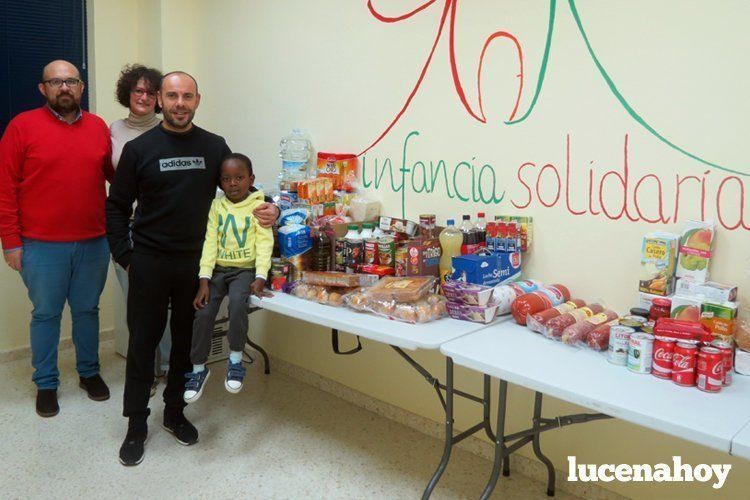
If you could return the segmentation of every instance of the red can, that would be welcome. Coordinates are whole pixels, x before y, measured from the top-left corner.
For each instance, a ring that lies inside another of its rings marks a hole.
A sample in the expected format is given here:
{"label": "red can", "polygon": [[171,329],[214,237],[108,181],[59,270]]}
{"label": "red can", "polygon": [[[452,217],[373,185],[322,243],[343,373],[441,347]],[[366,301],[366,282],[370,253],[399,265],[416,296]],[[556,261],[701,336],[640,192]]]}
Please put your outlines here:
{"label": "red can", "polygon": [[653,346],[653,353],[652,374],[657,377],[665,379],[672,379],[673,363],[673,356],[676,342],[671,339],[655,339]]}
{"label": "red can", "polygon": [[732,380],[734,350],[732,344],[729,342],[721,340],[716,340],[711,343],[711,346],[720,350],[723,355],[724,374],[723,385],[726,386],[731,386]]}
{"label": "red can", "polygon": [[672,379],[674,383],[684,386],[693,386],[696,384],[695,379],[695,375],[697,352],[697,346],[686,342],[677,342],[673,351],[672,368]]}
{"label": "red can", "polygon": [[697,367],[697,387],[701,390],[707,392],[719,392],[722,387],[724,376],[724,354],[718,349],[714,347],[703,347],[698,354]]}

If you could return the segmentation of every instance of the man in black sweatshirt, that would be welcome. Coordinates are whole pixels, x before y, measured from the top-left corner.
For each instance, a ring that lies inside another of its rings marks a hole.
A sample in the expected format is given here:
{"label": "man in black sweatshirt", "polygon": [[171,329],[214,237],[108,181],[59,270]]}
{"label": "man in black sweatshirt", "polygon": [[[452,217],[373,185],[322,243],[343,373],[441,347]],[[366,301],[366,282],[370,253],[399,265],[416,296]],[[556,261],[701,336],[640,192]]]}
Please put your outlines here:
{"label": "man in black sweatshirt", "polygon": [[[199,263],[210,205],[215,196],[221,160],[231,152],[223,138],[193,125],[192,121],[200,100],[196,80],[185,72],[174,72],[164,75],[158,97],[164,116],[162,124],[125,144],[106,204],[107,234],[112,254],[117,263],[128,271],[130,285],[127,301],[127,321],[130,334],[127,359],[123,414],[129,419],[127,434],[118,454],[123,465],[138,465],[143,459],[147,428],[149,394],[154,374],[154,353],[164,330],[169,304],[172,308],[171,325],[172,344],[167,384],[164,394],[165,407],[163,425],[183,446],[198,442],[198,431],[183,415],[184,376],[192,367],[189,360],[194,312],[192,304],[198,285]],[[266,213],[256,214],[262,223],[268,218],[272,224],[278,214],[276,206],[260,207]],[[132,250],[129,241],[129,221],[135,200],[139,207],[132,230]]]}

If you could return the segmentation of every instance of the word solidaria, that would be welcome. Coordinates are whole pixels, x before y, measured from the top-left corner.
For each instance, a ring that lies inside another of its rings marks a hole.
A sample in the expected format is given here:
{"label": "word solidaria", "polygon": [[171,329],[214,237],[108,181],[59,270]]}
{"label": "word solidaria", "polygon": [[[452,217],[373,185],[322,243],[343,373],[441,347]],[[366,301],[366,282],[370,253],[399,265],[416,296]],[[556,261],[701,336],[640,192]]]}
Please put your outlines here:
{"label": "word solidaria", "polygon": [[663,463],[653,465],[647,464],[600,464],[577,464],[575,456],[568,456],[568,481],[575,482],[579,481],[584,482],[610,482],[616,480],[622,482],[708,482],[715,478],[716,480],[712,485],[713,490],[722,488],[732,467],[732,464],[700,464],[694,467],[688,464],[682,464],[681,456],[673,456],[673,466]]}
{"label": "word solidaria", "polygon": [[[400,160],[396,163],[390,159],[362,157],[362,183],[364,188],[387,189],[401,194],[402,218],[406,213],[406,191],[421,194],[434,194],[468,203],[499,205],[505,201],[517,209],[523,210],[537,204],[547,208],[562,206],[573,216],[587,215],[615,220],[625,219],[630,221],[654,224],[676,223],[685,218],[703,219],[716,217],[720,225],[728,230],[750,230],[750,214],[745,214],[745,181],[736,175],[709,177],[712,172],[708,169],[700,176],[674,174],[670,176],[651,173],[638,177],[633,176],[629,162],[629,135],[624,136],[623,159],[622,167],[598,173],[591,166],[586,173],[577,172],[571,160],[571,138],[566,136],[565,160],[557,163],[545,163],[525,162],[518,166],[514,175],[496,169],[492,164],[479,162],[474,158],[450,164],[444,160],[413,160],[409,149],[412,139],[420,134],[412,130],[404,140]],[[520,195],[506,197],[508,189]],[[685,204],[690,212],[683,214]]]}

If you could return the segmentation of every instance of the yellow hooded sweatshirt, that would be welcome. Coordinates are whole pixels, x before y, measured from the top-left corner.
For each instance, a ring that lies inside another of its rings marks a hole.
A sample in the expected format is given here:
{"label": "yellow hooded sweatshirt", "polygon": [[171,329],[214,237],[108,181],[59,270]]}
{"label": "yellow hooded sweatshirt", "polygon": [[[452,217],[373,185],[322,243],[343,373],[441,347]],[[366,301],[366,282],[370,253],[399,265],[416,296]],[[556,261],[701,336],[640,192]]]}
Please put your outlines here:
{"label": "yellow hooded sweatshirt", "polygon": [[242,268],[255,268],[257,277],[266,279],[271,265],[271,258],[273,247],[273,233],[271,229],[261,227],[252,211],[265,201],[263,191],[252,191],[244,201],[234,203],[224,196],[213,200],[210,210],[200,264],[199,277],[211,279],[215,266]]}

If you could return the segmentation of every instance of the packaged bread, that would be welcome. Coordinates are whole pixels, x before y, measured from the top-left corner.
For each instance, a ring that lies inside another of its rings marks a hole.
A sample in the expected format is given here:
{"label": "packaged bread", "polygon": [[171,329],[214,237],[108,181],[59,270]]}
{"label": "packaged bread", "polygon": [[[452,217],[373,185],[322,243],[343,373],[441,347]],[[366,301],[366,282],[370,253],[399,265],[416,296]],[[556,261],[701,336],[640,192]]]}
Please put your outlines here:
{"label": "packaged bread", "polygon": [[302,279],[303,283],[314,285],[345,287],[364,287],[374,285],[378,280],[378,276],[365,274],[358,274],[330,271],[304,271]]}
{"label": "packaged bread", "polygon": [[332,287],[317,285],[313,285],[305,283],[299,283],[292,289],[291,294],[297,297],[327,305],[338,307],[344,305],[344,297],[347,293],[351,292],[351,288]]}
{"label": "packaged bread", "polygon": [[437,278],[430,276],[396,277],[383,277],[378,283],[366,290],[367,295],[372,299],[383,300],[392,300],[399,303],[410,302],[415,302],[426,296],[434,286]]}
{"label": "packaged bread", "polygon": [[411,323],[423,323],[441,318],[447,314],[445,298],[435,294],[429,294],[417,301],[411,302],[399,302],[392,299],[376,298],[369,295],[369,290],[361,289],[345,295],[344,300],[348,307],[361,312],[370,312],[391,319]]}

